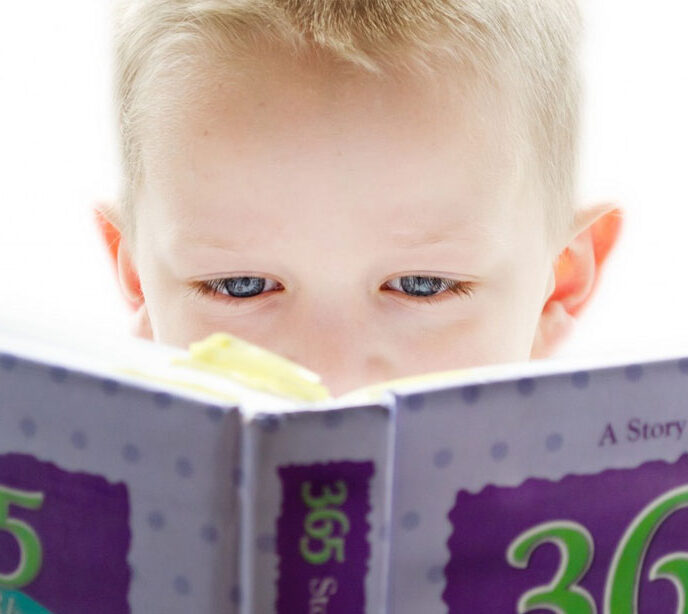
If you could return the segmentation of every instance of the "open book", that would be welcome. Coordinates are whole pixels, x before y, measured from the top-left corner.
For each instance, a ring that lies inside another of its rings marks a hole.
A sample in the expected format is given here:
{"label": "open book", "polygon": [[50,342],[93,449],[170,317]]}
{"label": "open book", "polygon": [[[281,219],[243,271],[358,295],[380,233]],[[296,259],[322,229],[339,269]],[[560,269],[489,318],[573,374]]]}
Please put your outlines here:
{"label": "open book", "polygon": [[605,364],[533,363],[442,374],[382,384],[333,400],[313,373],[228,336],[215,336],[186,352],[139,341],[65,338],[0,325],[0,614],[228,613],[405,614],[544,612],[624,614],[684,612],[688,573],[688,361],[680,355],[617,361]]}

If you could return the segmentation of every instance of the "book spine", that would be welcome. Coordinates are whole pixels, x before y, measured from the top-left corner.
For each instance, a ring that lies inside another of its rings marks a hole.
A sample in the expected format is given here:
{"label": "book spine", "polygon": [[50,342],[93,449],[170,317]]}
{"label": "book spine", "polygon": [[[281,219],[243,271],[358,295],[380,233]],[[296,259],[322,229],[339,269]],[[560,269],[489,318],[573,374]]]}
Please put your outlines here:
{"label": "book spine", "polygon": [[388,569],[388,525],[391,509],[393,434],[393,408],[376,405],[284,414],[261,414],[246,424],[242,457],[246,479],[242,491],[242,613],[270,613],[357,614],[385,612]]}

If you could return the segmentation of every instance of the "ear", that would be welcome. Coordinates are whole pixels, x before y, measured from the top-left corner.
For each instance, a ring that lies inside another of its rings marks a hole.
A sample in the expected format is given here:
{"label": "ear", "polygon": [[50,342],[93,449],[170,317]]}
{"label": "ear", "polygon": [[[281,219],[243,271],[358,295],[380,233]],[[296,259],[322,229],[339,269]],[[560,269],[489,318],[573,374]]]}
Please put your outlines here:
{"label": "ear", "polygon": [[141,287],[139,276],[133,261],[131,252],[124,239],[121,224],[116,206],[110,203],[98,203],[94,208],[95,221],[113,267],[124,298],[132,312],[131,332],[139,338],[152,339],[153,335],[150,320]]}
{"label": "ear", "polygon": [[574,230],[571,238],[559,255],[552,272],[549,296],[544,305],[531,354],[531,358],[544,358],[550,356],[571,331],[576,318],[590,301],[598,285],[603,267],[610,253],[618,240],[622,225],[622,211],[613,205],[605,204],[582,211],[576,216]]}

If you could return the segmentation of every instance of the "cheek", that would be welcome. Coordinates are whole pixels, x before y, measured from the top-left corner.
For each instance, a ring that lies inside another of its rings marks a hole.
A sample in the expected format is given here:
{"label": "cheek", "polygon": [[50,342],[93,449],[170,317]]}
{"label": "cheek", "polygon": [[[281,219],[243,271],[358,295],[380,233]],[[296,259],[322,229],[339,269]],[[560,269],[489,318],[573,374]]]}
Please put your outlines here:
{"label": "cheek", "polygon": [[424,370],[443,370],[526,360],[530,358],[532,346],[543,305],[540,296],[542,292],[539,275],[503,275],[474,296],[474,302],[466,318],[459,321],[446,321],[438,328],[431,331],[426,330],[405,340],[404,354],[414,367],[420,367]]}
{"label": "cheek", "polygon": [[225,332],[273,351],[281,352],[284,348],[274,345],[280,342],[279,331],[274,325],[274,319],[264,312],[259,316],[232,314],[230,309],[219,306],[209,307],[202,297],[189,293],[178,285],[155,284],[153,293],[147,300],[155,341],[187,349],[189,344],[203,339],[214,333]]}
{"label": "cheek", "polygon": [[227,330],[227,328],[202,319],[184,309],[166,311],[157,321],[152,324],[156,341],[186,349],[192,343],[201,340],[214,333]]}
{"label": "cheek", "polygon": [[444,312],[417,314],[414,318],[389,316],[377,329],[379,333],[376,339],[367,339],[367,345],[376,345],[385,355],[390,372],[385,375],[387,379],[437,371],[453,370],[528,359],[532,340],[520,330],[515,330],[514,309],[504,311],[502,307],[511,301],[495,291],[485,292],[480,297],[476,295],[474,304],[458,306],[455,314]]}
{"label": "cheek", "polygon": [[[504,298],[475,311],[471,317],[457,321],[429,322],[429,318],[394,323],[390,317],[351,342],[359,348],[351,348],[354,353],[359,351],[361,360],[366,353],[373,351],[386,368],[380,367],[380,380],[433,371],[456,369],[528,359],[534,330],[533,318],[522,318],[523,307],[518,307],[515,300]],[[309,348],[303,346],[309,335],[299,333],[297,323],[287,327],[277,325],[283,319],[262,316],[258,318],[249,316],[230,317],[225,310],[200,309],[195,299],[168,291],[163,283],[150,286],[150,295],[147,299],[155,340],[170,345],[184,347],[217,331],[225,331],[279,353],[310,362]]]}
{"label": "cheek", "polygon": [[188,310],[189,301],[179,284],[168,272],[147,253],[141,250],[137,262],[142,290],[151,324],[154,340],[163,344],[186,348],[192,342],[203,337],[203,327],[196,316]]}
{"label": "cheek", "polygon": [[529,344],[523,341],[522,335],[515,334],[506,319],[490,310],[483,310],[472,319],[447,325],[435,334],[421,334],[415,339],[407,339],[404,348],[397,351],[403,362],[402,370],[407,374],[467,368],[528,359],[529,353]]}
{"label": "cheek", "polygon": [[228,322],[226,317],[222,318],[213,315],[205,310],[197,308],[195,299],[182,293],[166,291],[166,288],[158,286],[147,301],[155,341],[169,345],[186,348],[192,343],[201,340],[210,335],[217,332],[230,332],[235,335],[255,343],[260,341],[250,338],[242,328]]}

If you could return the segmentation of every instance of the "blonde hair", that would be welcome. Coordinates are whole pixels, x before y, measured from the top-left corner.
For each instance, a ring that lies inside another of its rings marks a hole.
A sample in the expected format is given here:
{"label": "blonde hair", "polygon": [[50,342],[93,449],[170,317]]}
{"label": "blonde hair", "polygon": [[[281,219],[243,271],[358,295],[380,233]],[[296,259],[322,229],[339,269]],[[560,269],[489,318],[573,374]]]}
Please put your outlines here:
{"label": "blonde hair", "polygon": [[142,129],[151,112],[160,112],[168,100],[151,95],[167,75],[181,92],[184,84],[200,78],[197,62],[214,58],[250,57],[251,49],[261,42],[286,44],[292,49],[320,49],[365,71],[380,73],[392,67],[431,70],[439,58],[455,61],[484,81],[499,85],[505,78],[511,82],[510,94],[519,102],[525,139],[530,142],[548,207],[548,221],[556,236],[570,227],[575,211],[577,174],[580,91],[577,56],[581,22],[576,0],[117,0],[114,16],[116,103],[120,132],[124,183],[121,197],[124,213],[130,211],[144,175],[141,138]]}

